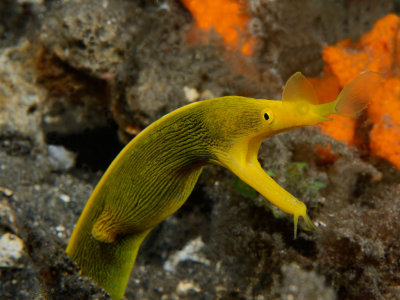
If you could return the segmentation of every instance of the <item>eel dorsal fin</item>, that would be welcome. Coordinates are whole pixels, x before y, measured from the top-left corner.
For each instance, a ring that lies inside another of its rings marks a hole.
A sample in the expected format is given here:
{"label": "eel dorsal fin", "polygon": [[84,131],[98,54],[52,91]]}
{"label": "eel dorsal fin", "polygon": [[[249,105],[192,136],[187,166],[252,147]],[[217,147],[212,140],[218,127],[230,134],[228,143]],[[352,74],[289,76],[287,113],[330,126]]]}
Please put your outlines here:
{"label": "eel dorsal fin", "polygon": [[282,97],[283,104],[290,102],[299,102],[299,103],[303,102],[311,104],[316,105],[318,104],[318,100],[317,95],[314,88],[310,82],[306,78],[302,73],[297,72],[289,78],[286,83],[283,90]]}

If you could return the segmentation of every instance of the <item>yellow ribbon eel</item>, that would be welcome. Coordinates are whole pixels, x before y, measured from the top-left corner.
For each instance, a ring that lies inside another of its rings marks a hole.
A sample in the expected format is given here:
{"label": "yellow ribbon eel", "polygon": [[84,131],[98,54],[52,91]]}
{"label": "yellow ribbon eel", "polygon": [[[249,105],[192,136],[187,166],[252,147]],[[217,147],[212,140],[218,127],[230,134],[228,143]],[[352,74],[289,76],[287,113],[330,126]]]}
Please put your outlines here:
{"label": "yellow ribbon eel", "polygon": [[317,97],[311,83],[300,73],[294,74],[285,85],[281,101],[256,99],[236,96],[229,96],[197,102],[173,111],[149,126],[130,142],[113,161],[94,190],[79,219],[68,245],[66,252],[79,266],[83,274],[91,278],[110,294],[113,299],[121,299],[123,295],[140,246],[145,237],[155,226],[180,208],[193,190],[204,165],[217,164],[227,168],[271,202],[285,212],[294,216],[294,230],[296,235],[298,218],[303,217],[309,227],[315,227],[306,212],[306,205],[278,185],[262,168],[257,158],[260,145],[265,138],[296,127],[311,125],[327,120],[326,116],[335,113],[352,115],[360,111],[368,104],[379,84],[380,74],[368,72],[359,76],[343,89],[337,100],[324,104],[318,104]]}

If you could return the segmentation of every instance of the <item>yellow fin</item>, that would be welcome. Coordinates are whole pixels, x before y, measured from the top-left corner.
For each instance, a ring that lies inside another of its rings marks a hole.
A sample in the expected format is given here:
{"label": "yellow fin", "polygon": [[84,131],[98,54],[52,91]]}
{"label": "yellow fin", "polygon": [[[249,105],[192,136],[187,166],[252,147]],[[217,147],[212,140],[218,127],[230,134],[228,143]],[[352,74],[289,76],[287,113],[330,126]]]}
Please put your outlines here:
{"label": "yellow fin", "polygon": [[298,238],[297,237],[297,227],[298,223],[299,215],[294,215],[294,239]]}
{"label": "yellow fin", "polygon": [[310,82],[306,78],[302,73],[297,72],[289,78],[286,83],[282,95],[282,99],[283,103],[288,102],[306,102],[314,105],[318,104],[318,100],[317,95],[314,88]]}
{"label": "yellow fin", "polygon": [[341,115],[350,117],[355,115],[363,110],[370,103],[379,87],[382,78],[380,74],[375,72],[370,71],[360,75],[353,80],[347,85],[343,89],[335,102],[336,104],[335,108],[337,113]]}
{"label": "yellow fin", "polygon": [[117,236],[120,231],[118,226],[118,222],[113,218],[113,216],[106,210],[105,209],[96,221],[93,227],[92,232],[93,237],[100,242],[109,243],[115,242]]}
{"label": "yellow fin", "polygon": [[304,220],[306,224],[306,229],[311,230],[318,230],[318,229],[315,225],[311,220],[307,214],[305,213],[306,214],[298,215],[294,214],[294,239],[298,238],[297,237],[297,234],[298,220],[300,216],[303,217]]}

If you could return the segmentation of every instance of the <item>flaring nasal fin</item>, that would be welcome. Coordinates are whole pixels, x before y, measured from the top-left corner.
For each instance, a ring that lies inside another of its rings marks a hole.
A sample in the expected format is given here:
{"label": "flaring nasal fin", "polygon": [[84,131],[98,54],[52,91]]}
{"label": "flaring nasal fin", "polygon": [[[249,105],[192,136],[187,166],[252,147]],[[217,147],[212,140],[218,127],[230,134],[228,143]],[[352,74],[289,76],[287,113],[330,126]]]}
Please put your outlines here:
{"label": "flaring nasal fin", "polygon": [[306,78],[302,73],[297,72],[289,78],[286,83],[282,95],[282,99],[283,103],[288,102],[307,102],[314,105],[318,105],[318,100],[317,95],[314,88],[310,82]]}
{"label": "flaring nasal fin", "polygon": [[370,71],[362,74],[357,77],[347,85],[343,89],[340,93],[336,101],[336,113],[341,115],[350,117],[355,115],[363,110],[371,101],[375,95],[378,89],[382,79],[381,75],[378,73]]}

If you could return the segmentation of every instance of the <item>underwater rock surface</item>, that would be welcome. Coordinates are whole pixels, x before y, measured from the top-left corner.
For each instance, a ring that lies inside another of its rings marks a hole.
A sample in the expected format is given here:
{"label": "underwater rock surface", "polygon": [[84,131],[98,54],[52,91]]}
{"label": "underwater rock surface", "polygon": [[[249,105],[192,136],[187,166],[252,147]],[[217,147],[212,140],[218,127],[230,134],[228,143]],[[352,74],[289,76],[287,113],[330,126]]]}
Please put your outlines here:
{"label": "underwater rock surface", "polygon": [[[192,16],[180,1],[86,1],[72,0],[60,2],[44,1],[1,1],[0,16],[9,15],[0,20],[0,299],[110,299],[107,295],[89,279],[81,277],[78,269],[64,252],[75,224],[95,185],[108,165],[125,143],[143,128],[167,112],[193,101],[230,94],[271,98],[279,97],[281,84],[293,71],[301,71],[314,76],[322,71],[322,45],[347,37],[358,37],[380,17],[397,6],[390,1],[352,1],[347,7],[344,1],[324,1],[326,5],[312,5],[316,1],[249,1],[250,31],[259,42],[253,58],[258,68],[246,74],[248,66],[244,64],[232,71],[230,62],[240,54],[226,54],[221,40],[216,36],[207,44],[186,44],[187,32],[192,25]],[[263,166],[276,181],[307,204],[312,219],[321,232],[301,231],[294,241],[292,220],[255,193],[239,184],[231,173],[219,167],[208,167],[185,205],[152,232],[141,248],[125,295],[125,299],[400,299],[400,172],[391,165],[323,135],[318,128],[302,128],[267,139],[261,149],[259,158]],[[329,144],[339,157],[331,161],[320,158],[316,147]],[[335,23],[326,22],[332,15],[332,7],[336,8]],[[296,36],[293,23],[305,34]]]}

